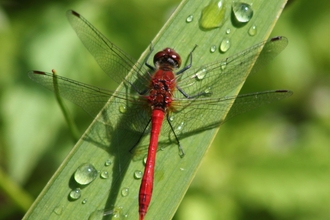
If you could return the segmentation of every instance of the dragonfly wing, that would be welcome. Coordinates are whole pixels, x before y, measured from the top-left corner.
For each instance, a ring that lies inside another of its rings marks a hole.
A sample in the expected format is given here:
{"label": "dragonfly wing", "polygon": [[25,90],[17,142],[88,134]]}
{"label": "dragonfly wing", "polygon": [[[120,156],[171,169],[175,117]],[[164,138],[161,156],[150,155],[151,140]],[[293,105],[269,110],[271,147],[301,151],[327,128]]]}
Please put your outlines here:
{"label": "dragonfly wing", "polygon": [[217,127],[223,123],[224,121],[223,115],[227,115],[226,120],[235,116],[259,107],[265,104],[280,100],[292,95],[292,92],[287,90],[271,90],[273,91],[268,91],[246,94],[235,96],[219,98],[201,98],[193,100],[186,99],[184,100],[178,100],[178,102],[174,102],[174,106],[176,109],[171,113],[172,119],[171,123],[178,137],[183,138],[199,132]]}
{"label": "dragonfly wing", "polygon": [[[277,37],[267,41],[265,41],[255,45],[239,53],[222,60],[209,65],[200,67],[201,68],[186,71],[178,76],[178,85],[185,93],[192,96],[207,92],[208,97],[223,97],[229,95],[232,90],[236,89],[238,85],[242,84],[246,79],[255,61],[259,66],[264,65],[273,58],[285,48],[287,44],[287,38],[283,37]],[[178,91],[173,95],[177,98],[184,98],[184,96]],[[258,57],[263,46],[264,49],[259,59]],[[255,68],[254,71],[255,71],[260,68]]]}
{"label": "dragonfly wing", "polygon": [[[90,23],[82,16],[76,12],[69,10],[67,14],[68,19],[71,25],[85,46],[94,57],[97,62],[102,69],[106,73],[115,81],[120,84],[125,81],[132,85],[139,91],[144,91],[147,87],[149,85],[150,77],[144,65],[137,63],[111,42]],[[129,82],[126,76],[131,70],[132,72]]]}
{"label": "dragonfly wing", "polygon": [[[134,96],[123,93],[113,92],[76,81],[50,73],[38,71],[30,71],[28,74],[30,78],[53,92],[57,91],[59,95],[76,104],[82,108],[94,118],[103,108],[102,116],[98,117],[98,121],[116,128],[132,130],[137,132],[142,133],[150,120],[150,114],[146,108],[143,108],[147,103],[143,96]],[[113,100],[110,106],[104,108],[111,96]],[[117,119],[119,117],[124,118],[118,122]]]}

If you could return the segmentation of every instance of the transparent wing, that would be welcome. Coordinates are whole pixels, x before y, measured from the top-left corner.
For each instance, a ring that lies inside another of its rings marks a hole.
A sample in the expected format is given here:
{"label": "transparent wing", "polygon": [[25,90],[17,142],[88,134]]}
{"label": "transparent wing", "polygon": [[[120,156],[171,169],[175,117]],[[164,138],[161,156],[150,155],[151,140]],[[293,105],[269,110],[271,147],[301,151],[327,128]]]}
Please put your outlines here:
{"label": "transparent wing", "polygon": [[[198,132],[217,127],[225,121],[220,117],[227,114],[226,120],[235,116],[254,109],[266,104],[283,99],[292,95],[292,92],[287,90],[273,90],[267,91],[246,94],[236,96],[217,98],[203,98],[192,100],[186,99],[177,100],[173,103],[175,110],[170,114],[171,123],[174,128],[176,133],[179,138],[184,138]],[[166,133],[171,132],[170,127],[164,124],[164,135],[169,135]]]}
{"label": "transparent wing", "polygon": [[[268,62],[284,49],[289,41],[284,37],[276,37],[266,41],[262,42],[251,47],[239,53],[217,62],[197,68],[185,71],[185,72],[178,76],[178,87],[182,89],[187,94],[190,96],[195,96],[204,92],[207,91],[207,97],[217,98],[226,96],[239,85],[245,81],[254,63],[256,62],[256,68],[253,69],[253,72],[257,70]],[[185,97],[178,91],[174,95],[176,99]],[[258,56],[263,46],[264,48],[259,57]]]}
{"label": "transparent wing", "polygon": [[[94,57],[98,64],[109,77],[119,84],[124,81],[128,82],[129,84],[134,86],[137,91],[145,91],[145,90],[149,84],[150,76],[147,68],[143,64],[139,64],[127,55],[121,50],[111,42],[81,15],[74,11],[70,10],[67,13],[67,17],[71,25],[85,46]],[[132,77],[130,77],[129,82],[126,76],[132,70]]]}
{"label": "transparent wing", "polygon": [[[143,96],[134,96],[123,93],[113,92],[76,81],[50,73],[39,71],[30,71],[28,74],[31,79],[48,89],[54,92],[58,92],[59,95],[76,104],[82,108],[94,118],[103,108],[111,97],[113,100],[112,106],[103,110],[101,114],[105,113],[106,117],[98,117],[98,121],[110,126],[135,131],[141,133],[143,133],[150,120],[150,108],[146,108],[147,102]],[[118,125],[117,121],[118,117],[123,118]]]}

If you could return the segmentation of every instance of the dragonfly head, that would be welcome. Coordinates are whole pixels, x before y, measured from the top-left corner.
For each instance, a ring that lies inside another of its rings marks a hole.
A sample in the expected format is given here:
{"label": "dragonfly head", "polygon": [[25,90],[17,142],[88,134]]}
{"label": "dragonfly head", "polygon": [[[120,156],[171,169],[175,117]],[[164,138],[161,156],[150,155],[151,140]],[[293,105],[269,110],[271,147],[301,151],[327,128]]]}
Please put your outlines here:
{"label": "dragonfly head", "polygon": [[180,67],[181,63],[181,59],[178,53],[176,53],[173,49],[169,48],[165,48],[165,49],[155,54],[154,59],[154,64],[156,67],[167,66],[172,67],[170,68],[176,69]]}

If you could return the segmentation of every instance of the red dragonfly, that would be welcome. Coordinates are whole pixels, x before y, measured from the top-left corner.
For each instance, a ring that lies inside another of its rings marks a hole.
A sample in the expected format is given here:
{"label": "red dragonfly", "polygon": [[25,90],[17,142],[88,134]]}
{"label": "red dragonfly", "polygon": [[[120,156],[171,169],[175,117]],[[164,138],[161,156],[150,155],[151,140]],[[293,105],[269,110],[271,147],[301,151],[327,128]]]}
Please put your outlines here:
{"label": "red dragonfly", "polygon": [[[179,142],[180,137],[219,126],[223,122],[218,116],[230,111],[227,116],[228,118],[252,109],[264,104],[290,96],[293,92],[286,90],[275,90],[232,96],[228,96],[232,90],[243,82],[248,71],[257,59],[261,48],[267,47],[266,59],[272,58],[286,47],[288,40],[284,37],[276,37],[253,46],[237,54],[220,61],[198,68],[192,69],[192,51],[189,55],[189,64],[178,71],[173,72],[181,66],[181,59],[178,53],[170,48],[166,48],[154,55],[154,67],[146,62],[144,66],[134,61],[105,37],[88,21],[75,11],[68,11],[67,16],[72,26],[83,43],[94,57],[102,69],[117,83],[123,82],[135,91],[135,94],[114,92],[84,84],[67,78],[40,71],[29,71],[29,77],[49,89],[54,91],[53,80],[56,76],[57,84],[56,91],[62,96],[80,106],[94,117],[100,111],[112,95],[119,100],[124,100],[132,110],[126,122],[117,127],[138,131],[142,135],[147,131],[151,130],[148,154],[139,194],[139,212],[140,220],[143,220],[146,214],[151,200],[153,185],[155,161],[159,138],[163,124],[163,129],[174,134],[181,156],[185,155]],[[179,133],[174,130],[179,127],[183,121],[185,125],[183,129]],[[131,78],[127,77],[130,71],[134,72]],[[166,116],[167,123],[162,123]],[[152,49],[148,57],[152,54]],[[150,108],[145,108],[146,104]],[[102,123],[111,123],[106,121]]]}

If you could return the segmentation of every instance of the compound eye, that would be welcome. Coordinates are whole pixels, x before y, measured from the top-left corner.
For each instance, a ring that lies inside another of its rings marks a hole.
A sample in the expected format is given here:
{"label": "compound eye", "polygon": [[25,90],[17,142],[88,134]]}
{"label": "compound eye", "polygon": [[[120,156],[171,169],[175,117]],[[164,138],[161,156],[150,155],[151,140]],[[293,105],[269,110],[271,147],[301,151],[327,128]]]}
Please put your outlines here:
{"label": "compound eye", "polygon": [[176,68],[179,68],[181,65],[181,59],[178,53],[174,52],[176,51],[170,48],[165,48],[165,49],[155,54],[154,59],[154,63],[165,63],[163,62],[171,63],[172,66]]}

